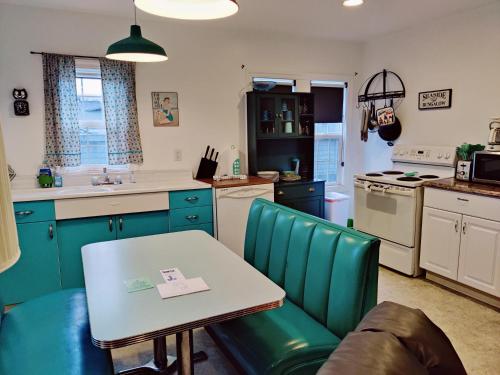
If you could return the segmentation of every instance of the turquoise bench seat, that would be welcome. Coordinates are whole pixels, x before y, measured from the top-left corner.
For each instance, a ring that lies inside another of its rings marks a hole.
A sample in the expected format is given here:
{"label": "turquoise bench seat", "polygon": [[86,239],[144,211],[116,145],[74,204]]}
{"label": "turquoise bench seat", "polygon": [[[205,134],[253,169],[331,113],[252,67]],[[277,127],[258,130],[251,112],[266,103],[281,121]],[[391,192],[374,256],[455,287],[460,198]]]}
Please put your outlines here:
{"label": "turquoise bench seat", "polygon": [[[0,374],[17,375],[106,375],[114,373],[110,352],[96,347],[92,344],[87,312],[86,297],[84,289],[67,289],[30,300],[13,308],[0,317]],[[0,311],[4,308],[0,305]]]}
{"label": "turquoise bench seat", "polygon": [[252,375],[294,375],[315,374],[345,336],[354,329],[368,311],[376,305],[377,295],[379,239],[358,232],[262,199],[256,199],[251,207],[247,227],[245,243],[245,260],[284,289],[288,295],[282,308],[256,314],[207,327],[207,331],[244,373]]}

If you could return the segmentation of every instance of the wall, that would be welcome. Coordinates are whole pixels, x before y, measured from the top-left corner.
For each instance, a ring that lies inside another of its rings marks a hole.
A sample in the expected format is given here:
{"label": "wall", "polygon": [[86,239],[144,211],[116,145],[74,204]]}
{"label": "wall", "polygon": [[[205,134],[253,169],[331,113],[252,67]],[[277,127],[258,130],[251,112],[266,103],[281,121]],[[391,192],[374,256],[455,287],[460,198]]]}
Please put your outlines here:
{"label": "wall", "polygon": [[[168,62],[155,64],[139,64],[137,68],[137,93],[139,118],[144,154],[144,169],[195,169],[207,143],[222,151],[234,144],[245,150],[246,137],[244,93],[248,88],[248,72],[262,72],[293,75],[313,72],[315,77],[338,75],[350,77],[361,67],[361,44],[320,40],[301,39],[296,37],[220,30],[194,22],[174,22],[162,19],[142,21],[143,35],[165,47],[170,58]],[[43,158],[44,145],[43,126],[43,89],[41,56],[29,54],[29,50],[89,55],[102,55],[109,44],[127,35],[131,20],[127,19],[24,7],[0,5],[0,121],[5,138],[8,160],[20,174],[33,174]],[[176,128],[154,128],[152,124],[151,91],[179,91],[180,126]],[[25,118],[13,116],[11,92],[13,87],[25,87],[29,93],[31,115]],[[182,149],[184,159],[180,162],[174,162],[174,149]]]}
{"label": "wall", "polygon": [[[427,145],[458,145],[464,142],[486,144],[488,137],[488,118],[500,115],[500,75],[499,71],[500,53],[500,2],[455,15],[427,24],[423,24],[416,28],[378,38],[366,44],[364,51],[364,77],[386,68],[400,74],[407,88],[407,97],[396,113],[402,120],[403,132],[399,142]],[[378,136],[372,136],[367,145],[362,146],[364,157],[364,169],[369,170],[383,169],[389,165],[390,149]],[[447,110],[418,111],[418,91],[453,88],[452,108]]]}

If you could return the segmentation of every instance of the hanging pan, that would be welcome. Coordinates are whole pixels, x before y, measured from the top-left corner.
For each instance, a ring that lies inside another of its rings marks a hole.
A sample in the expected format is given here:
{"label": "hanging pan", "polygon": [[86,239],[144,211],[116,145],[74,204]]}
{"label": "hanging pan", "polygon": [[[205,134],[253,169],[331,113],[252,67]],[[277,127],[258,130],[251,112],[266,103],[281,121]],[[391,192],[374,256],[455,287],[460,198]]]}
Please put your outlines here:
{"label": "hanging pan", "polygon": [[387,141],[390,146],[393,146],[393,142],[398,139],[401,134],[402,130],[401,123],[398,117],[396,117],[394,123],[390,125],[384,125],[379,127],[378,132],[379,136],[385,141]]}

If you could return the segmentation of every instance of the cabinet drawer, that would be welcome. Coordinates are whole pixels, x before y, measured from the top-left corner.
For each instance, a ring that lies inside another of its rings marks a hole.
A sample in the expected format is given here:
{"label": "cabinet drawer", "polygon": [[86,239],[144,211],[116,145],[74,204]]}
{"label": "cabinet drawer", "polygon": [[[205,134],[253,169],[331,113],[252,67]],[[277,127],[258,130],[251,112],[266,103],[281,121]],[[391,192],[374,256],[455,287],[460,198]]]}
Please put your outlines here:
{"label": "cabinet drawer", "polygon": [[14,203],[14,207],[16,222],[19,224],[24,223],[55,220],[55,216],[54,201],[35,201],[33,202],[20,202]]}
{"label": "cabinet drawer", "polygon": [[177,232],[193,230],[201,230],[206,232],[210,235],[213,236],[213,224],[211,223],[204,223],[206,224],[192,225],[184,226],[172,228],[172,232]]}
{"label": "cabinet drawer", "polygon": [[198,189],[196,190],[175,191],[169,193],[170,199],[170,208],[175,209],[191,207],[200,206],[207,206],[212,205],[212,189]]}
{"label": "cabinet drawer", "polygon": [[189,225],[199,224],[206,223],[210,223],[213,221],[212,212],[212,206],[204,206],[202,207],[193,207],[175,210],[171,210],[171,219],[170,224],[171,228]]}
{"label": "cabinet drawer", "polygon": [[275,200],[286,199],[302,198],[316,196],[324,196],[324,182],[314,182],[312,183],[308,183],[293,185],[277,185],[275,189]]}
{"label": "cabinet drawer", "polygon": [[454,212],[496,221],[500,221],[500,199],[481,196],[438,189],[429,188],[425,188],[424,205],[428,207]]}

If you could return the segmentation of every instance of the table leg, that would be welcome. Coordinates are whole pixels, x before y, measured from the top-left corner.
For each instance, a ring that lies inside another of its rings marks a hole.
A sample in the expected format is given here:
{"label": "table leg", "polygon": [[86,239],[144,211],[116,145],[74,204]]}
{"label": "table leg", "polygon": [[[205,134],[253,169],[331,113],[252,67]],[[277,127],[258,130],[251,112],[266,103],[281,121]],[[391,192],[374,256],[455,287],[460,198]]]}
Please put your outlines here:
{"label": "table leg", "polygon": [[178,375],[194,375],[193,356],[193,335],[192,330],[176,333],[177,366]]}

